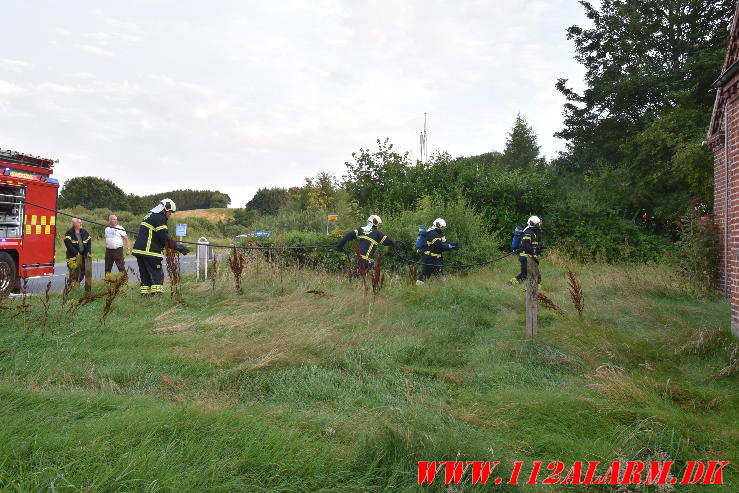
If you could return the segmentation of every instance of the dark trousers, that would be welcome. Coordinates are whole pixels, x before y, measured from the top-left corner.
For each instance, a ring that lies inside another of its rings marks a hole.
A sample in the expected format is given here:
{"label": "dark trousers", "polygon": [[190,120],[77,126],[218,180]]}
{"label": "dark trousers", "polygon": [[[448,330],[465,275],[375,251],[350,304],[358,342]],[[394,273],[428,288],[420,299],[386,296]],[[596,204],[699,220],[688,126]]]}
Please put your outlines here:
{"label": "dark trousers", "polygon": [[422,260],[423,264],[421,267],[421,270],[418,276],[418,280],[423,281],[428,279],[433,276],[441,274],[442,269],[442,265],[432,264],[427,260]]}
{"label": "dark trousers", "polygon": [[125,274],[125,265],[123,253],[123,248],[122,247],[115,249],[110,249],[106,248],[105,259],[105,273],[111,273],[114,262],[118,269],[118,271]]}
{"label": "dark trousers", "polygon": [[[521,282],[527,279],[528,267],[528,256],[519,256],[520,268],[520,273],[515,278],[520,282]],[[539,272],[537,282],[541,284],[541,275]],[[533,257],[538,267],[539,261],[537,257]]]}
{"label": "dark trousers", "polygon": [[162,268],[162,258],[139,255],[136,256],[139,269],[139,274],[141,282],[140,291],[141,295],[156,294],[161,294],[163,291],[163,286],[164,274]]}

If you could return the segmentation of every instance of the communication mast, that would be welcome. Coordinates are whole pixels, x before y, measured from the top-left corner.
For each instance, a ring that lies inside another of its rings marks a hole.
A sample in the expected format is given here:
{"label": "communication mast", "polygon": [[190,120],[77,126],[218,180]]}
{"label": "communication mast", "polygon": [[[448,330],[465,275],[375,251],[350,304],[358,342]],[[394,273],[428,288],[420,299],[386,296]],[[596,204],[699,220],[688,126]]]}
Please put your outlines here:
{"label": "communication mast", "polygon": [[420,161],[424,163],[427,162],[428,157],[427,140],[426,116],[424,112],[424,125],[423,130],[420,134]]}

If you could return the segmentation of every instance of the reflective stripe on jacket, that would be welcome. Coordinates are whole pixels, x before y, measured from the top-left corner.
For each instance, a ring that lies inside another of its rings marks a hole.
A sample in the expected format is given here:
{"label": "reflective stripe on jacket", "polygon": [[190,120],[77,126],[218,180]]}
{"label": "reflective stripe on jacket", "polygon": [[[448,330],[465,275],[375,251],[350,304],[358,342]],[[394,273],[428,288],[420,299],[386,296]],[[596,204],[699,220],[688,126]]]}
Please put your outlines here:
{"label": "reflective stripe on jacket", "polygon": [[397,242],[388,236],[379,231],[374,225],[371,230],[367,232],[361,227],[347,233],[339,242],[338,248],[343,248],[346,242],[354,239],[358,239],[358,247],[359,253],[362,259],[369,261],[373,259],[378,246],[394,246]]}
{"label": "reflective stripe on jacket", "polygon": [[518,256],[524,257],[531,256],[535,258],[541,253],[540,234],[540,230],[535,228],[527,227],[524,231],[521,242],[521,250]]}
{"label": "reflective stripe on jacket", "polygon": [[146,216],[142,222],[131,252],[135,255],[141,255],[161,258],[165,257],[162,253],[169,238],[167,228],[167,217],[160,213],[151,213]]}
{"label": "reflective stripe on jacket", "polygon": [[422,263],[436,265],[440,266],[443,265],[442,257],[442,253],[449,248],[441,231],[434,228],[426,232],[426,245],[422,255]]}
{"label": "reflective stripe on jacket", "polygon": [[83,244],[83,247],[80,251],[78,242],[75,233],[74,228],[71,228],[65,233],[64,242],[66,249],[66,257],[67,259],[75,257],[78,255],[84,255],[92,252],[92,246],[91,237],[87,231],[83,228],[80,231]]}

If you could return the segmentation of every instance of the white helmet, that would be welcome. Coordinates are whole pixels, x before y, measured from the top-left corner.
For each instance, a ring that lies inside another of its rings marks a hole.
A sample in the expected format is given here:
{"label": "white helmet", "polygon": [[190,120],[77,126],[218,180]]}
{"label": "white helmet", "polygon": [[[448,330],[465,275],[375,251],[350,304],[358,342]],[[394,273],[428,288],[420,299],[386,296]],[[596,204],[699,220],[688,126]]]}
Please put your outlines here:
{"label": "white helmet", "polygon": [[367,220],[367,224],[371,226],[378,226],[382,224],[382,222],[381,218],[377,215],[370,215]]}
{"label": "white helmet", "polygon": [[151,212],[156,213],[162,213],[167,211],[174,212],[176,211],[176,206],[174,201],[170,199],[166,198],[160,201],[155,207],[151,209]]}
{"label": "white helmet", "polygon": [[542,223],[541,219],[537,216],[531,216],[528,220],[528,226],[532,227],[541,228]]}
{"label": "white helmet", "polygon": [[161,200],[160,205],[162,206],[164,211],[167,211],[176,212],[176,205],[174,201],[168,198],[166,198]]}
{"label": "white helmet", "polygon": [[443,231],[446,227],[447,226],[445,220],[441,218],[438,218],[433,221],[432,229],[434,228]]}

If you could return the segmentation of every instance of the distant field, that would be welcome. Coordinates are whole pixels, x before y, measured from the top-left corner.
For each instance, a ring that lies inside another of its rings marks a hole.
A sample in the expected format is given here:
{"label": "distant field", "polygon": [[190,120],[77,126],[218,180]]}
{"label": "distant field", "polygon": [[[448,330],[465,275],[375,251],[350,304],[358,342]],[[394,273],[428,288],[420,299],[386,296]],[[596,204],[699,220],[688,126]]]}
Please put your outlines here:
{"label": "distant field", "polygon": [[201,209],[182,211],[178,211],[174,217],[178,223],[189,217],[193,217],[204,218],[215,223],[219,220],[225,221],[233,217],[233,209],[225,208],[213,208],[211,209]]}

